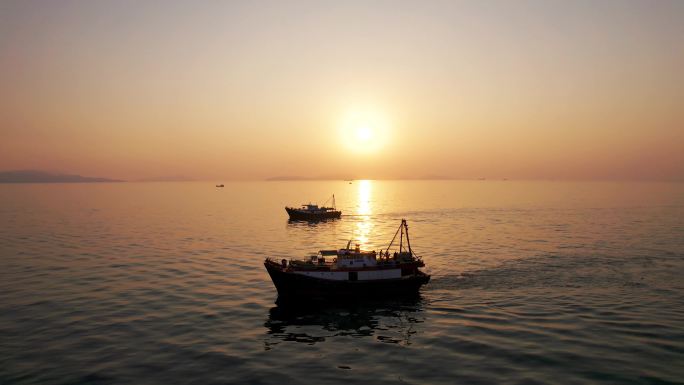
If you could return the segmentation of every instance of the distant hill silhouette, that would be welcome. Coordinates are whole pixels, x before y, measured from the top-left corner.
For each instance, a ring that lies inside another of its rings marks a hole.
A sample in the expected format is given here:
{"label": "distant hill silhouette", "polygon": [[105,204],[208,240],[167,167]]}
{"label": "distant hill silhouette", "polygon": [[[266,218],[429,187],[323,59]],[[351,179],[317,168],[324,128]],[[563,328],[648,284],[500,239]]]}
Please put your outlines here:
{"label": "distant hill silhouette", "polygon": [[[349,181],[363,179],[365,178],[354,177],[349,175],[324,175],[320,176],[311,177],[299,176],[278,176],[266,178],[265,181],[308,181],[331,180],[342,180]],[[422,176],[412,176],[408,175],[383,178],[370,178],[368,179],[381,180],[457,180],[458,178],[448,176],[432,174],[427,174]]]}
{"label": "distant hill silhouette", "polygon": [[169,176],[161,176],[144,178],[136,180],[138,182],[179,182],[192,181],[196,181],[196,178],[189,177],[182,175],[171,175]]}
{"label": "distant hill silhouette", "polygon": [[49,172],[33,170],[16,170],[14,171],[0,171],[0,183],[89,183],[112,182],[124,182],[120,180],[96,177],[86,177],[78,175],[49,173]]}
{"label": "distant hill silhouette", "polygon": [[314,177],[294,176],[277,176],[271,177],[264,179],[267,181],[306,181],[329,180],[351,180],[356,179],[348,175],[323,175]]}

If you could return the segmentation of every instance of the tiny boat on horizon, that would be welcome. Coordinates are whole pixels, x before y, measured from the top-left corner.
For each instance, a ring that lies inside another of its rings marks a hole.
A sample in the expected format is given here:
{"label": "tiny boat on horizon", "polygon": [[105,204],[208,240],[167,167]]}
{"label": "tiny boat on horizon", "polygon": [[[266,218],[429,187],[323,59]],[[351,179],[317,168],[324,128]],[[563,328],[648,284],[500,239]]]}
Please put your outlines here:
{"label": "tiny boat on horizon", "polygon": [[218,188],[223,188],[224,186],[224,184],[219,184],[215,186]]}
{"label": "tiny boat on horizon", "polygon": [[[332,196],[332,207],[320,206],[311,203],[303,204],[299,208],[291,207],[285,207],[285,208],[291,220],[312,220],[333,219],[337,219],[341,217],[341,211],[336,209],[334,193]],[[327,200],[324,205],[328,202]]]}
{"label": "tiny boat on horizon", "polygon": [[[401,224],[387,248],[381,252],[361,250],[359,243],[352,249],[350,240],[345,248],[337,250],[321,250],[315,255],[303,260],[292,260],[283,259],[279,262],[271,258],[265,259],[264,264],[278,292],[279,299],[298,300],[347,299],[355,300],[373,297],[417,294],[421,286],[429,282],[431,276],[418,269],[425,266],[421,258],[414,253],[410,245],[406,220],[402,219]],[[390,250],[396,239],[399,234],[399,250],[390,254]]]}

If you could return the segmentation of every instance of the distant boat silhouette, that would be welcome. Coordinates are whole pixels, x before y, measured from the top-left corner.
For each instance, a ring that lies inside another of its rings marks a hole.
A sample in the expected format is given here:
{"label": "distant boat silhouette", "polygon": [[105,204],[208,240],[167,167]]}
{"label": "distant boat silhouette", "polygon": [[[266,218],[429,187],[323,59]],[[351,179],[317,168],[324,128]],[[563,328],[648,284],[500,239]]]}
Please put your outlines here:
{"label": "distant boat silhouette", "polygon": [[224,186],[224,184],[220,184],[215,186],[218,188],[223,188]]}
{"label": "distant boat silhouette", "polygon": [[[332,207],[321,206],[320,208],[317,204],[307,203],[309,204],[302,204],[300,208],[290,207],[285,207],[286,210],[291,220],[312,220],[335,219],[341,217],[341,211],[336,209],[334,193],[332,196]],[[328,202],[327,200],[324,205]]]}

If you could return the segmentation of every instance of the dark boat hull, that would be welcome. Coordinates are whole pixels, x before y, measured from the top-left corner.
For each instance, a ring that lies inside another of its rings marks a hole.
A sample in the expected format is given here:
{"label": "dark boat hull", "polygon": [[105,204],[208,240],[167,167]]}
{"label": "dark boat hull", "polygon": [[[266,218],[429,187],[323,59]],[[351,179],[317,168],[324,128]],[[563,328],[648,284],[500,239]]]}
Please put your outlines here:
{"label": "dark boat hull", "polygon": [[406,296],[417,294],[421,286],[429,282],[430,276],[421,272],[417,274],[395,279],[383,279],[362,281],[345,281],[321,279],[285,271],[276,264],[266,262],[265,266],[279,294],[279,300],[285,299],[328,300],[334,299],[359,300],[368,298]]}
{"label": "dark boat hull", "polygon": [[286,207],[286,210],[291,220],[316,220],[335,219],[339,219],[341,216],[341,211],[328,211],[324,212],[312,213],[297,209]]}

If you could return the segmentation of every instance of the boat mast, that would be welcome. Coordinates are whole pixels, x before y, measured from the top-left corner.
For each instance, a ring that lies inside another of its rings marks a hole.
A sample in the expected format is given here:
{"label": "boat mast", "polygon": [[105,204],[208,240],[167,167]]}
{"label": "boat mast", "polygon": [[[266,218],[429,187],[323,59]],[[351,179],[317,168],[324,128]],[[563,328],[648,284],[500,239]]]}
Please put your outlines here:
{"label": "boat mast", "polygon": [[405,232],[407,248],[408,252],[413,256],[413,252],[410,243],[407,221],[403,218],[401,223],[385,252],[388,253],[393,244],[396,239],[397,235],[400,235],[400,240],[399,251],[400,253],[404,251],[403,240],[404,236],[404,232]]}
{"label": "boat mast", "polygon": [[332,197],[330,197],[323,203],[322,207],[326,207],[326,206],[331,199],[332,199],[332,204],[334,209],[336,209],[335,197],[333,193]]}
{"label": "boat mast", "polygon": [[402,222],[403,227],[405,227],[406,235],[407,242],[408,248],[410,255],[413,255],[410,243],[409,237],[408,226],[405,219],[403,219]]}
{"label": "boat mast", "polygon": [[405,221],[403,218],[400,227],[401,234],[400,239],[399,252],[401,253],[403,250],[403,246],[404,228]]}
{"label": "boat mast", "polygon": [[395,234],[391,241],[386,250],[386,254],[387,253],[389,252],[389,250],[394,242],[402,227],[400,226],[395,233]]}

